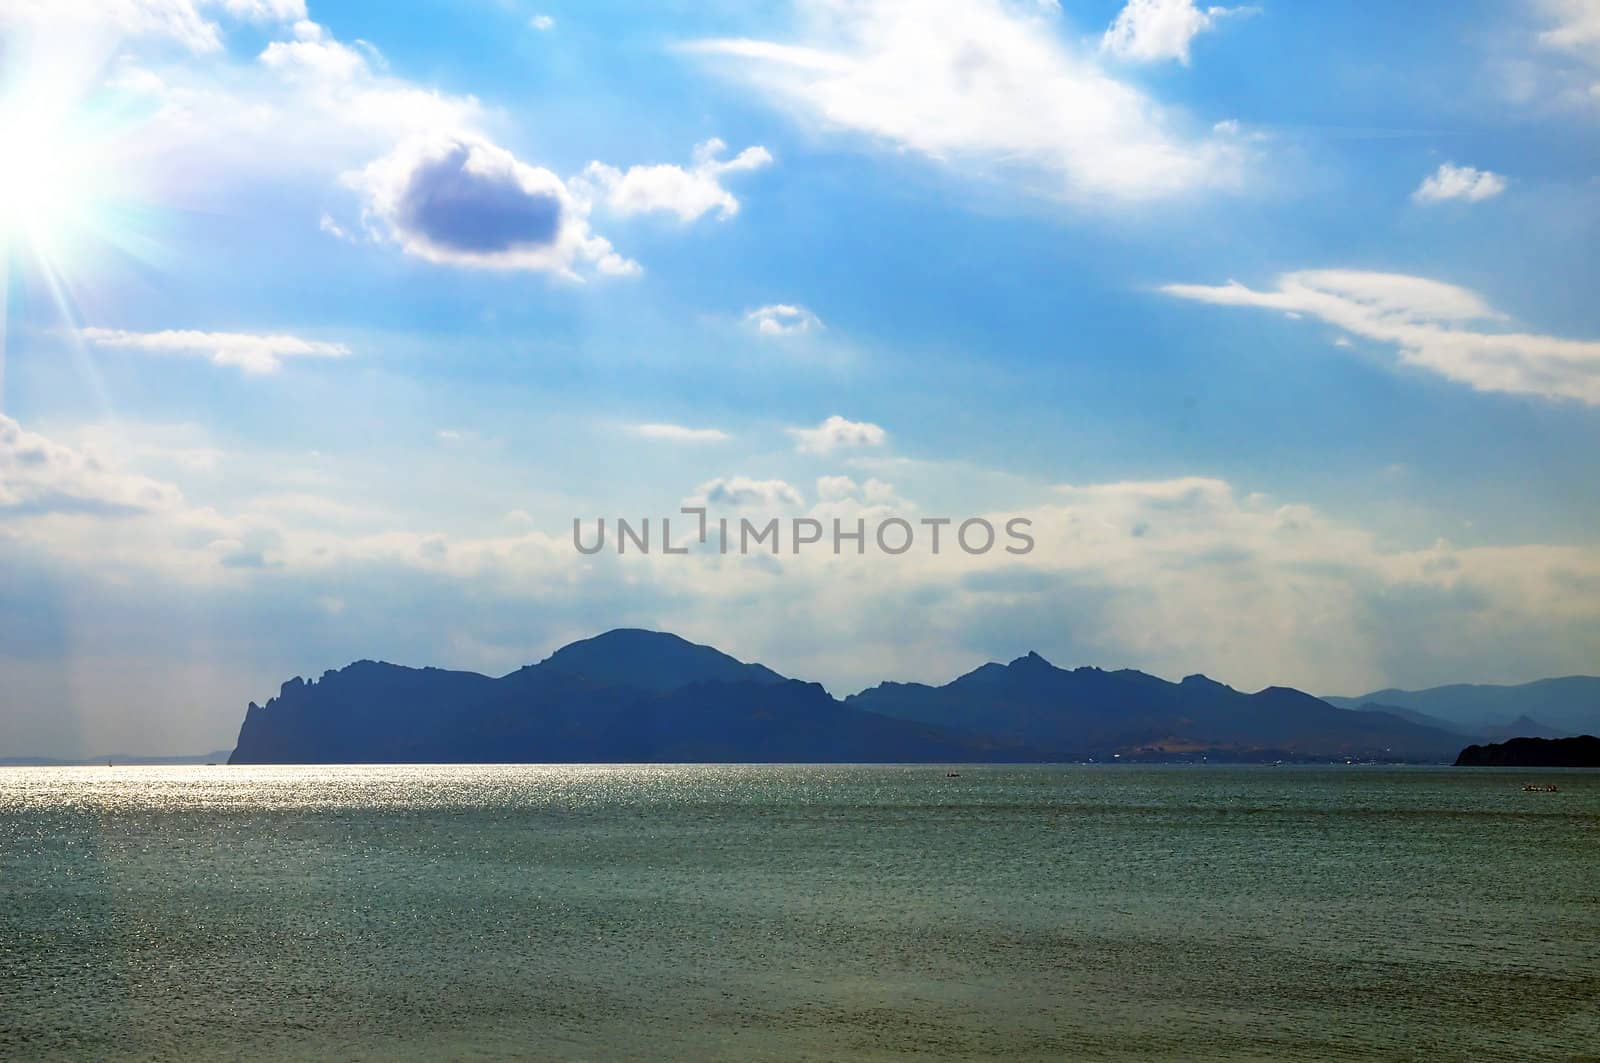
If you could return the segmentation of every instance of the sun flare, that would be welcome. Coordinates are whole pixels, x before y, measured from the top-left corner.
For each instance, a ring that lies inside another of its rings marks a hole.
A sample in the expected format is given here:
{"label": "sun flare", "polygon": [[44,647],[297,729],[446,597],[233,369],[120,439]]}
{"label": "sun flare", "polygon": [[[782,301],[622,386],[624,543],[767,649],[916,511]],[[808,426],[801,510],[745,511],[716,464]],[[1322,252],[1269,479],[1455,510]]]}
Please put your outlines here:
{"label": "sun flare", "polygon": [[87,142],[76,136],[59,115],[21,113],[19,108],[0,113],[0,143],[5,145],[5,162],[0,165],[0,232],[9,243],[24,243],[37,253],[48,255],[60,252],[74,231],[84,226],[100,199],[97,169]]}

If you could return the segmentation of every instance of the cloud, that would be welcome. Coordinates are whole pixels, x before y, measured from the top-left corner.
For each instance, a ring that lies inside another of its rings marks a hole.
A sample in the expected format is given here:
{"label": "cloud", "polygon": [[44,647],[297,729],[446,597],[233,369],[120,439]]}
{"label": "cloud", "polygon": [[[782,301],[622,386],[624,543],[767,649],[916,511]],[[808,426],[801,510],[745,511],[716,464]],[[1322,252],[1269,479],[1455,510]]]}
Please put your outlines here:
{"label": "cloud", "polygon": [[905,516],[916,510],[916,506],[898,493],[893,485],[874,477],[859,483],[846,475],[825,475],[816,480],[818,504],[810,511],[815,516],[862,514],[891,515]]}
{"label": "cloud", "polygon": [[[110,5],[81,4],[83,18],[119,33],[106,11],[202,11],[261,20],[269,38],[249,62],[238,61],[239,48],[215,47],[203,60],[169,61],[169,49],[124,47],[110,82],[131,116],[124,134],[107,141],[97,167],[116,174],[128,200],[188,212],[228,214],[255,208],[258,194],[270,190],[271,201],[310,200],[320,229],[340,239],[369,238],[438,264],[484,269],[549,271],[570,278],[599,274],[637,274],[642,268],[590,229],[589,214],[599,197],[619,213],[663,209],[687,218],[711,212],[729,217],[740,204],[722,184],[732,175],[768,164],[771,154],[755,146],[728,160],[718,140],[701,145],[690,167],[596,167],[617,186],[600,190],[582,174],[570,181],[512,154],[484,131],[509,126],[508,116],[465,94],[448,93],[392,74],[378,49],[364,40],[341,40],[290,0],[122,0]],[[80,39],[49,4],[36,10],[40,27],[51,35],[43,55],[89,53],[83,61],[102,61],[92,39]],[[352,213],[319,201],[339,185],[354,193],[360,208],[360,227],[343,220]]]}
{"label": "cloud", "polygon": [[1512,67],[1509,87],[1512,97],[1520,102],[1547,98],[1558,105],[1592,113],[1600,101],[1600,3],[1595,0],[1530,0],[1528,5],[1540,19],[1541,28],[1536,34],[1537,49]]}
{"label": "cloud", "polygon": [[1435,173],[1426,177],[1411,196],[1418,203],[1431,204],[1457,199],[1473,202],[1478,202],[1498,195],[1505,190],[1508,181],[1502,176],[1489,171],[1482,171],[1470,166],[1457,166],[1448,162],[1441,165]]}
{"label": "cloud", "polygon": [[112,469],[95,457],[23,429],[17,421],[0,414],[0,518],[52,514],[120,516],[172,509],[181,504],[181,495],[174,486]]}
{"label": "cloud", "polygon": [[632,426],[632,432],[644,438],[671,442],[690,443],[720,442],[732,439],[729,434],[719,429],[711,428],[695,428],[666,423],[645,423]]}
{"label": "cloud", "polygon": [[635,165],[625,171],[597,161],[589,164],[580,178],[586,188],[596,191],[610,210],[623,216],[658,211],[676,214],[681,221],[690,222],[715,209],[721,219],[730,218],[739,212],[740,202],[720,183],[723,176],[759,169],[770,164],[773,158],[764,147],[754,146],[745,149],[732,159],[720,159],[727,146],[722,140],[714,138],[695,146],[691,168],[667,164]]}
{"label": "cloud", "polygon": [[1194,36],[1216,27],[1219,19],[1231,15],[1254,12],[1252,8],[1197,7],[1192,0],[1129,0],[1105,34],[1101,45],[1104,50],[1122,58],[1145,62],[1174,59],[1187,66],[1190,61],[1190,46]]}
{"label": "cloud", "polygon": [[761,334],[771,336],[784,336],[823,330],[823,323],[815,314],[802,306],[791,304],[772,304],[747,312],[745,320],[755,325]]}
{"label": "cloud", "polygon": [[[1467,680],[1508,681],[1581,670],[1600,650],[1600,551],[1583,545],[1403,546],[1307,504],[1273,499],[1210,476],[1047,486],[996,473],[985,491],[1007,500],[1004,511],[932,496],[919,511],[887,484],[822,477],[816,496],[849,525],[882,504],[897,514],[986,515],[997,528],[1014,515],[1029,519],[1037,547],[1027,558],[916,550],[892,560],[878,553],[869,533],[864,557],[820,547],[763,567],[707,549],[684,556],[575,556],[567,507],[505,521],[481,534],[439,534],[417,510],[382,516],[301,494],[257,496],[234,516],[184,504],[174,488],[103,465],[85,448],[63,447],[0,419],[0,572],[19,574],[0,596],[0,672],[13,682],[66,668],[82,680],[29,697],[38,712],[0,717],[0,745],[16,746],[21,731],[67,712],[90,728],[124,726],[131,705],[140,706],[139,728],[172,728],[169,744],[189,746],[196,731],[173,716],[173,669],[203,657],[233,677],[208,689],[203,718],[221,734],[235,732],[243,701],[287,676],[365,656],[500,672],[543,656],[560,643],[618,625],[664,627],[845,692],[886,677],[942,682],[979,663],[1034,648],[1061,663],[1140,667],[1171,678],[1200,670],[1244,687],[1285,682],[1318,692]],[[751,514],[804,516],[801,492],[784,481],[729,477],[702,483],[696,500]]]}
{"label": "cloud", "polygon": [[1066,41],[1050,11],[1009,6],[997,0],[884,0],[848,5],[811,0],[801,5],[811,37],[803,44],[739,38],[699,40],[687,46],[691,52],[731,60],[735,73],[773,101],[824,130],[851,132],[946,163],[992,167],[1045,183],[1045,193],[1092,200],[1144,200],[1236,181],[1239,148],[1225,139],[1196,139],[1179,132],[1177,121],[1143,93],[1103,72],[1093,55]]}
{"label": "cloud", "polygon": [[819,476],[816,483],[818,499],[822,502],[834,502],[854,497],[860,492],[860,486],[851,477],[840,475]]}
{"label": "cloud", "polygon": [[363,53],[335,39],[320,24],[303,19],[293,25],[294,40],[270,42],[257,58],[266,67],[310,76],[316,79],[331,81],[348,81],[369,72],[367,58]]}
{"label": "cloud", "polygon": [[1594,61],[1593,49],[1600,48],[1600,3],[1595,0],[1543,0],[1541,5],[1555,21],[1555,25],[1539,34],[1540,43],[1549,48],[1585,53]]}
{"label": "cloud", "polygon": [[802,453],[827,454],[842,448],[883,446],[887,439],[887,432],[877,424],[850,421],[838,415],[832,415],[815,428],[790,428],[786,430],[796,441],[796,449]]}
{"label": "cloud", "polygon": [[256,22],[290,22],[307,18],[303,0],[89,0],[8,0],[0,5],[0,27],[22,25],[31,27],[46,23],[82,34],[109,33],[128,38],[154,37],[172,40],[194,53],[218,52],[223,46],[221,26],[206,17],[207,12],[219,10],[235,18]]}
{"label": "cloud", "polygon": [[[230,214],[257,206],[255,193],[270,187],[274,203],[291,191],[296,197],[323,196],[341,174],[361,166],[409,138],[485,127],[494,119],[474,96],[445,93],[387,73],[383,57],[367,41],[340,42],[325,28],[304,18],[304,5],[264,3],[196,4],[206,12],[256,14],[280,9],[285,18],[261,26],[268,39],[249,60],[243,50],[262,34],[238,35],[212,54],[175,59],[160,43],[124,38],[106,85],[119,115],[119,135],[97,144],[102,168],[117,173],[119,189],[131,201],[170,209]],[[41,27],[41,56],[96,66],[104,60],[98,37],[74,32],[72,22],[53,18]],[[105,12],[132,10],[156,0],[122,0],[97,6]],[[312,200],[316,213],[328,206]]]}
{"label": "cloud", "polygon": [[529,20],[530,27],[541,32],[545,32],[554,28],[556,24],[556,20],[551,16],[547,14],[539,14],[532,16]]}
{"label": "cloud", "polygon": [[319,219],[319,230],[347,242],[351,242],[352,238],[347,231],[338,224],[328,212],[323,212]]}
{"label": "cloud", "polygon": [[584,207],[552,171],[523,163],[503,148],[467,133],[448,136],[413,139],[346,180],[366,197],[366,215],[406,252],[435,263],[488,269],[549,271],[576,278],[580,264],[609,275],[639,273],[639,265],[617,254],[608,240],[590,233]]}
{"label": "cloud", "polygon": [[1275,291],[1257,291],[1233,281],[1221,286],[1174,284],[1161,289],[1169,295],[1216,304],[1302,312],[1333,325],[1344,332],[1396,347],[1401,363],[1418,367],[1481,390],[1534,395],[1600,405],[1600,342],[1514,332],[1487,332],[1470,326],[1473,322],[1505,320],[1471,291],[1439,281],[1397,274],[1341,270],[1291,272],[1280,277]]}
{"label": "cloud", "polygon": [[79,329],[79,336],[95,346],[169,354],[205,357],[215,365],[237,367],[248,373],[261,374],[277,372],[287,358],[340,358],[350,354],[349,348],[343,344],[309,340],[286,334],[259,334],[171,330],[139,332],[93,327]]}
{"label": "cloud", "polygon": [[701,484],[689,500],[695,504],[741,508],[772,509],[787,506],[803,505],[803,498],[798,490],[782,480],[756,480],[741,476],[718,478]]}

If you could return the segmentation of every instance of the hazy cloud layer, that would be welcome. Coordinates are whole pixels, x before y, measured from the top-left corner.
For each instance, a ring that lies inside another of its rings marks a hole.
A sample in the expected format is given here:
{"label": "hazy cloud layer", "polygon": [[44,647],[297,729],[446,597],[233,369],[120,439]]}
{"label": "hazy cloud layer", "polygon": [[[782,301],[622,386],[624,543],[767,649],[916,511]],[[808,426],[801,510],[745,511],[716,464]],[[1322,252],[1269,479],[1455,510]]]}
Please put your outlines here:
{"label": "hazy cloud layer", "polygon": [[173,509],[182,503],[181,493],[172,485],[111,469],[98,459],[23,429],[16,421],[0,413],[0,519],[58,514],[116,517]]}
{"label": "hazy cloud layer", "polygon": [[[1037,548],[1025,558],[916,550],[896,558],[821,550],[746,558],[698,549],[687,555],[576,555],[570,540],[570,514],[548,515],[500,535],[454,536],[340,503],[335,490],[265,495],[231,515],[190,504],[171,486],[97,463],[88,455],[1,421],[0,450],[0,566],[33,575],[0,599],[0,631],[17,633],[0,650],[8,697],[23,694],[57,711],[25,721],[0,720],[0,741],[14,745],[26,725],[32,748],[62,748],[59,728],[72,723],[90,747],[142,742],[125,708],[150,706],[137,727],[221,745],[234,733],[245,700],[263,698],[286,677],[366,656],[499,672],[539,658],[564,641],[623,623],[668,628],[844,692],[884,677],[941,682],[980,662],[1037,649],[1061,663],[1139,667],[1172,677],[1200,670],[1249,689],[1277,681],[1326,692],[1457,679],[1507,679],[1581,670],[1600,650],[1600,554],[1591,548],[1541,545],[1386,547],[1370,532],[1309,506],[1242,492],[1212,476],[1034,487],[1030,504],[984,513],[998,526],[1013,515],[1030,518]],[[734,476],[705,480],[689,500],[756,520],[799,515],[803,494],[784,480]],[[884,481],[819,477],[814,516],[941,514],[939,499],[908,499]],[[152,701],[150,691],[200,668],[208,703]],[[70,688],[51,686],[48,669],[68,644],[79,675]],[[693,540],[693,519],[685,518],[674,540]],[[167,619],[152,624],[152,602]]]}

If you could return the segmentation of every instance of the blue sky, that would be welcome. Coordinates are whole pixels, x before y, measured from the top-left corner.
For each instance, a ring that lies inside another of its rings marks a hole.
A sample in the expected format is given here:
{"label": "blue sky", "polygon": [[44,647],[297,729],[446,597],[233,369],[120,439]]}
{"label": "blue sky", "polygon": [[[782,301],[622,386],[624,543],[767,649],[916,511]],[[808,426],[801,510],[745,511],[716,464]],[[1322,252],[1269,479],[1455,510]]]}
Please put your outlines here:
{"label": "blue sky", "polygon": [[[0,215],[6,258],[0,465],[0,753],[197,750],[229,745],[246,701],[359,656],[503,672],[612,625],[663,627],[847,693],[881,677],[942,681],[980,662],[1022,655],[1333,692],[1594,671],[1600,656],[1600,276],[1600,5],[1591,0],[1198,7],[1185,1],[745,4],[339,3],[293,0],[0,1]],[[747,516],[1028,515],[1039,543],[1028,557],[582,557],[570,545],[573,517],[656,516],[708,496]]]}

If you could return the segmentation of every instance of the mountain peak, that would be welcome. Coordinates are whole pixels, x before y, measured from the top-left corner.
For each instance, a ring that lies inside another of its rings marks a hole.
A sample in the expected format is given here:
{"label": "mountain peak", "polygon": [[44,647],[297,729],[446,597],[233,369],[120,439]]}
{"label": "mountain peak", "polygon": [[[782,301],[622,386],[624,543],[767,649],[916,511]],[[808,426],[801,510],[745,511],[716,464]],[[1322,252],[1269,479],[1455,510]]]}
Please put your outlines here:
{"label": "mountain peak", "polygon": [[1054,669],[1054,665],[1035,651],[1030,650],[1027,654],[1011,661],[1009,667],[1016,669]]}
{"label": "mountain peak", "polygon": [[1206,689],[1231,690],[1232,688],[1223,683],[1212,679],[1199,672],[1183,677],[1180,685],[1186,687],[1194,689]]}
{"label": "mountain peak", "polygon": [[562,647],[534,667],[539,670],[576,675],[602,683],[629,686],[664,692],[697,682],[749,682],[772,685],[786,678],[760,664],[748,664],[713,648],[696,644],[671,633],[635,628],[618,628]]}

